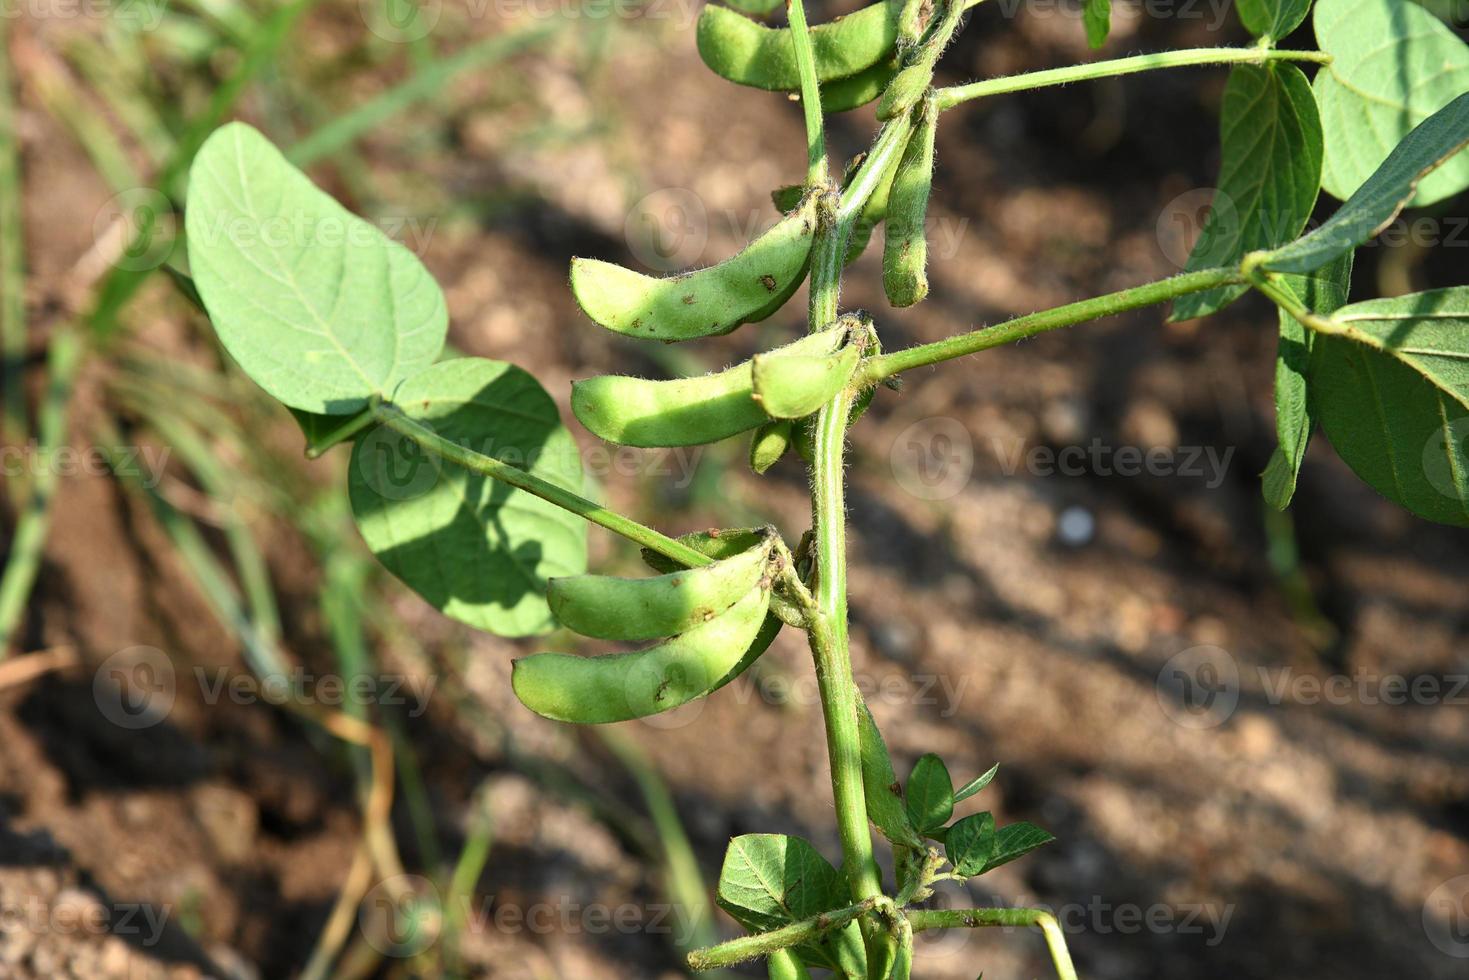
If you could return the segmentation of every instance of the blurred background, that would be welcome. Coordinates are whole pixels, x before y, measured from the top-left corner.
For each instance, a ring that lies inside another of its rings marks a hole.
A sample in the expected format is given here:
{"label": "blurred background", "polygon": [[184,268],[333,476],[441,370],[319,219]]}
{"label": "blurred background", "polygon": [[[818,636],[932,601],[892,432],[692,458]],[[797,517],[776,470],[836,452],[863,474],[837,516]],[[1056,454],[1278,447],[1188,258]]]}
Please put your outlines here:
{"label": "blurred background", "polygon": [[[475,634],[440,615],[377,567],[355,534],[344,494],[345,450],[308,462],[292,418],[236,371],[168,271],[190,155],[221,120],[252,121],[333,194],[418,253],[447,292],[454,348],[527,367],[557,399],[609,501],[668,533],[775,521],[793,542],[808,525],[805,473],[790,459],[759,480],[747,472],[743,440],[682,452],[614,451],[579,429],[566,407],[570,380],[611,371],[663,375],[712,369],[800,331],[804,300],[760,326],[686,348],[641,345],[591,326],[565,289],[569,257],[588,254],[659,272],[719,260],[777,218],[768,193],[805,172],[799,105],[715,78],[695,53],[693,0],[291,0],[8,0],[0,10],[0,310],[6,357],[0,675],[0,978],[502,977],[582,979],[680,977],[685,949],[738,931],[710,902],[727,838],[745,832],[798,833],[838,856],[821,720],[807,652],[789,629],[756,668],[713,698],[669,715],[593,731],[539,720],[510,694],[510,659],[545,645]],[[1251,296],[1208,321],[1168,325],[1148,309],[910,375],[901,394],[882,390],[853,435],[850,465],[854,667],[900,769],[936,750],[961,782],[1000,762],[996,783],[962,808],[1041,823],[1060,840],[934,902],[1056,908],[1084,978],[1464,977],[1469,954],[1469,536],[1415,519],[1366,489],[1317,437],[1291,514],[1266,511],[1257,480],[1273,447],[1274,311]],[[1216,176],[1222,69],[1187,69],[998,98],[944,116],[930,230],[932,300],[897,312],[882,298],[878,247],[848,271],[843,306],[872,311],[888,350],[1177,272],[1188,254]],[[979,7],[940,70],[948,83],[1090,59],[1075,3],[993,0]],[[1463,282],[1469,226],[1464,196],[1408,217],[1360,256],[1354,290],[1364,298]],[[1118,1],[1108,54],[1247,42],[1227,0]],[[1038,934],[982,930],[921,937],[915,977],[1011,979],[1052,975]],[[863,150],[875,124],[866,108],[832,119],[829,136],[843,158]],[[594,529],[593,567],[632,574],[636,549]],[[284,691],[255,680],[273,667],[294,680]]]}

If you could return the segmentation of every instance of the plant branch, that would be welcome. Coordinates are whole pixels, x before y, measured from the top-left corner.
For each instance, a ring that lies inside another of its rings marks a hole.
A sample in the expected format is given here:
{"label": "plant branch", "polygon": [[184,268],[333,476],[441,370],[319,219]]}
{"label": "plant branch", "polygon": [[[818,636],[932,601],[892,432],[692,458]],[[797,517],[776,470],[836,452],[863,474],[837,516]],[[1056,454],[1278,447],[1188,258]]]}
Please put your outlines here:
{"label": "plant branch", "polygon": [[800,83],[808,146],[807,186],[813,187],[825,185],[828,179],[828,166],[823,124],[823,113],[815,64],[814,53],[802,0],[787,0],[788,15]]}
{"label": "plant branch", "polygon": [[907,348],[867,359],[860,372],[861,383],[872,384],[904,371],[961,357],[1028,338],[1044,332],[1110,316],[1171,300],[1184,295],[1244,282],[1244,277],[1235,269],[1220,268],[1193,272],[1012,319],[999,324],[931,343]]}
{"label": "plant branch", "polygon": [[1068,950],[1064,934],[1054,916],[1044,909],[987,908],[981,909],[910,910],[906,914],[914,932],[936,929],[992,927],[1036,927],[1042,929],[1059,980],[1077,980],[1077,975]]}
{"label": "plant branch", "polygon": [[879,904],[876,899],[868,899],[847,907],[827,912],[811,918],[798,921],[772,931],[743,937],[690,953],[687,958],[690,968],[695,971],[705,971],[730,966],[769,955],[779,950],[803,943],[845,926]]}
{"label": "plant branch", "polygon": [[712,564],[712,559],[685,544],[520,468],[467,448],[443,437],[405,415],[396,405],[375,399],[370,410],[375,419],[429,452],[455,464],[522,490],[689,567]]}
{"label": "plant branch", "polygon": [[1221,47],[1175,50],[988,79],[964,85],[939,89],[936,94],[937,107],[943,111],[965,102],[990,96],[1026,91],[1075,82],[1130,74],[1164,68],[1225,64],[1262,64],[1273,61],[1298,61],[1330,64],[1331,55],[1319,51],[1279,50],[1256,47],[1240,48]]}

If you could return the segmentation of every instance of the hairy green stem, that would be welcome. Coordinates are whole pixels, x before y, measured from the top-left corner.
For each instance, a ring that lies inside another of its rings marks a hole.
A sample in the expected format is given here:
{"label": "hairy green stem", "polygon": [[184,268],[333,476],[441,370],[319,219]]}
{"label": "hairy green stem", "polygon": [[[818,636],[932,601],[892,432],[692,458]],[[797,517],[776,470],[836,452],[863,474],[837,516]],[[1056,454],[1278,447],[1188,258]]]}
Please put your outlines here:
{"label": "hairy green stem", "polygon": [[1009,320],[996,325],[927,344],[912,347],[871,358],[865,362],[860,373],[862,382],[870,384],[908,370],[949,360],[1018,341],[1044,332],[1110,316],[1167,301],[1184,295],[1244,282],[1244,278],[1237,269],[1221,268],[1188,273]]}
{"label": "hairy green stem", "polygon": [[807,187],[823,186],[828,180],[828,166],[818,79],[816,73],[814,53],[802,0],[787,0],[788,15],[799,78],[808,145]]}
{"label": "hairy green stem", "polygon": [[823,913],[818,916],[798,921],[773,931],[746,936],[715,946],[690,953],[687,959],[691,970],[702,971],[737,965],[817,938],[831,931],[842,928],[875,907],[877,901],[868,899],[847,907]]}
{"label": "hairy green stem", "polygon": [[355,415],[345,416],[343,421],[336,427],[317,440],[308,442],[304,454],[309,459],[317,459],[342,442],[350,439],[376,420],[370,410],[364,410]]}
{"label": "hairy green stem", "polygon": [[1077,980],[1077,975],[1068,950],[1064,934],[1053,914],[1043,909],[988,908],[976,909],[910,910],[905,914],[914,932],[937,929],[991,927],[1036,927],[1042,929],[1058,977],[1062,980]]}
{"label": "hairy green stem", "polygon": [[1280,50],[1257,47],[1242,48],[1205,48],[1168,51],[988,79],[964,85],[938,89],[935,102],[941,111],[969,101],[989,96],[1026,91],[1075,82],[1123,75],[1164,68],[1225,64],[1262,64],[1273,61],[1298,61],[1328,64],[1332,60],[1330,55],[1320,51]]}
{"label": "hairy green stem", "polygon": [[520,489],[689,567],[712,564],[711,558],[681,542],[522,469],[467,448],[441,436],[405,415],[396,405],[375,399],[370,411],[376,420],[431,453],[457,465]]}
{"label": "hairy green stem", "polygon": [[[1324,334],[1339,335],[1360,332],[1350,330],[1345,326],[1311,311],[1290,290],[1279,285],[1272,275],[1247,260],[1244,264],[1244,275],[1251,286],[1308,329]],[[1369,342],[1371,346],[1380,346],[1374,339]]]}

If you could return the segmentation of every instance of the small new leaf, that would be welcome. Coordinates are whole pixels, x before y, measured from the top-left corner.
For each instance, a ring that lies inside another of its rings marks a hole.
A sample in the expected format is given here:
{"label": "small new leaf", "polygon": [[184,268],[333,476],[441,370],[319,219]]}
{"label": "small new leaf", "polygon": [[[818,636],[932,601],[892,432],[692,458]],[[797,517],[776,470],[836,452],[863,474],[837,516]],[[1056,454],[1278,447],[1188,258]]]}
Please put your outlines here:
{"label": "small new leaf", "polygon": [[886,745],[866,705],[862,703],[859,707],[859,734],[865,803],[869,818],[883,836],[894,844],[920,850],[924,847],[922,838],[910,819],[904,803],[900,784],[896,776]]}
{"label": "small new leaf", "polygon": [[994,853],[983,869],[983,873],[1013,861],[1054,840],[1054,835],[1028,822],[1020,822],[1000,828],[996,836],[996,845]]}
{"label": "small new leaf", "polygon": [[971,781],[954,793],[953,799],[956,804],[965,800],[975,795],[987,787],[997,774],[1000,764],[996,764],[989,770]]}
{"label": "small new leaf", "polygon": [[847,888],[841,874],[803,838],[774,834],[748,834],[734,838],[728,846],[718,885],[717,901],[721,908],[752,931],[763,932],[848,904]]}
{"label": "small new leaf", "polygon": [[1255,37],[1268,38],[1273,42],[1283,39],[1298,27],[1309,13],[1312,0],[1236,0],[1236,9],[1243,24]]}
{"label": "small new leaf", "polygon": [[950,775],[943,761],[936,755],[930,753],[918,758],[907,782],[905,803],[910,820],[920,833],[929,834],[944,827],[952,815],[954,803],[954,793]]}
{"label": "small new leaf", "polygon": [[989,811],[965,817],[949,828],[945,841],[945,853],[959,874],[970,877],[982,874],[995,856],[998,842],[994,817]]}

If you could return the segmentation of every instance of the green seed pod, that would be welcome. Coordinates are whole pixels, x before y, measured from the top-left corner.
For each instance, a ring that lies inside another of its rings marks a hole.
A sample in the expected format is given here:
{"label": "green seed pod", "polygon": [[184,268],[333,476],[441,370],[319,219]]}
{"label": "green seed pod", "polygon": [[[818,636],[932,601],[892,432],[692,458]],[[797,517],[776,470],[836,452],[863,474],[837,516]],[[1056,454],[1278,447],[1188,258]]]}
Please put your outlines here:
{"label": "green seed pod", "polygon": [[925,61],[921,61],[898,72],[884,92],[876,110],[877,119],[885,121],[894,118],[911,109],[921,98],[932,82],[933,66]]}
{"label": "green seed pod", "polygon": [[775,464],[786,452],[790,447],[793,422],[787,418],[765,423],[756,429],[752,439],[749,460],[751,469],[758,474],[763,474]]}
{"label": "green seed pod", "polygon": [[811,195],[792,212],[735,256],[711,267],[667,278],[648,276],[608,262],[582,258],[572,259],[571,286],[578,304],[591,319],[611,331],[642,338],[677,341],[726,333],[745,322],[757,322],[776,312],[805,280],[815,228],[816,195]]}
{"label": "green seed pod", "polygon": [[[725,7],[706,4],[696,26],[697,49],[707,66],[722,77],[740,84],[775,91],[799,91],[800,81],[790,29],[766,27]],[[823,24],[814,25],[809,29],[818,81],[825,83],[853,76],[883,61],[892,51],[896,43],[902,0],[886,0]]]}
{"label": "green seed pod", "polygon": [[834,353],[816,354],[756,355],[752,362],[753,398],[769,417],[776,419],[798,419],[814,413],[849,381],[862,354],[859,344],[850,342]]}
{"label": "green seed pod", "polygon": [[[574,383],[571,402],[573,413],[589,431],[612,443],[638,447],[670,447],[711,443],[756,427],[770,418],[754,397],[753,360],[713,374],[692,378],[656,381],[624,376],[601,376]],[[847,338],[847,331],[829,330],[806,336],[784,347],[756,356],[756,360],[808,356],[833,356]],[[823,392],[828,399],[838,389]]]}
{"label": "green seed pod", "polygon": [[765,572],[771,550],[767,543],[710,565],[649,578],[625,578],[590,574],[549,579],[546,599],[560,624],[584,636],[623,641],[641,641],[680,634],[721,614],[757,586]]}
{"label": "green seed pod", "polygon": [[[703,554],[716,560],[726,559],[757,546],[772,532],[766,528],[730,528],[691,532],[680,536],[677,540]],[[685,566],[657,552],[644,548],[640,553],[646,564],[657,572],[666,573],[682,570]]]}
{"label": "green seed pod", "polygon": [[721,615],[663,643],[644,650],[593,657],[544,652],[513,662],[512,687],[518,698],[534,712],[550,719],[585,724],[599,724],[630,720],[675,708],[713,691],[738,674],[764,626],[771,592],[767,584],[757,587]]}
{"label": "green seed pod", "polygon": [[894,177],[888,201],[885,232],[884,263],[884,288],[891,304],[896,307],[907,307],[920,302],[927,294],[929,287],[926,272],[927,250],[925,227],[933,170],[936,113],[930,101],[920,108],[921,113]]}
{"label": "green seed pod", "polygon": [[820,93],[823,111],[827,113],[845,112],[867,104],[881,96],[891,83],[899,70],[894,59],[885,59],[870,67],[848,77],[834,80],[821,86]]}

